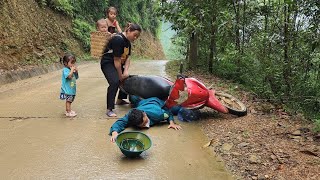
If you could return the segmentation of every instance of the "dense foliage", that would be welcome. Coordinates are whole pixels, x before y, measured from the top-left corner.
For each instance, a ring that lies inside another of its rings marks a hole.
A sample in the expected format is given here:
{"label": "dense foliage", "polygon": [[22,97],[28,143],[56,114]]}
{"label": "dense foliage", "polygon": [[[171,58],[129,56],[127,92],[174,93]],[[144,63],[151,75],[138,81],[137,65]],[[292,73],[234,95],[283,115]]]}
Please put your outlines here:
{"label": "dense foliage", "polygon": [[164,15],[166,19],[173,23],[173,27],[178,33],[180,41],[184,39],[183,49],[189,68],[194,69],[198,68],[235,81],[244,85],[266,99],[286,104],[289,107],[297,112],[302,111],[310,117],[319,120],[320,98],[320,53],[319,49],[320,29],[320,0],[314,0],[305,1],[299,0],[259,0],[255,1],[241,0],[201,0],[167,1],[163,0],[158,2],[161,6],[159,14]]}
{"label": "dense foliage", "polygon": [[37,0],[38,4],[44,7],[49,7],[66,15],[70,16],[73,20],[73,32],[74,36],[80,40],[83,44],[86,50],[89,50],[89,38],[90,32],[95,29],[95,23],[98,19],[105,18],[105,10],[110,6],[115,6],[118,10],[118,15],[117,19],[119,22],[123,30],[128,22],[133,22],[141,25],[143,29],[152,32],[156,37],[160,24],[158,18],[154,14],[154,9],[156,4],[151,0],[137,0],[133,1],[117,0],[89,0],[91,1],[83,0]]}
{"label": "dense foliage", "polygon": [[179,46],[178,50],[183,54],[190,69],[200,69],[242,84],[261,96],[268,100],[286,104],[290,109],[303,112],[313,119],[320,119],[320,49],[319,44],[320,34],[320,0],[258,0],[254,1],[244,0],[231,0],[227,1],[221,0],[140,0],[131,1],[117,0],[94,0],[90,1],[80,0],[36,0],[44,7],[48,6],[69,16],[73,19],[74,25],[73,34],[79,38],[88,49],[89,32],[93,30],[95,21],[105,16],[105,9],[109,6],[115,6],[119,11],[118,20],[123,28],[127,22],[134,22],[139,24],[145,29],[156,35],[159,28],[159,22],[154,10],[157,8],[157,15],[163,16],[172,23],[170,27],[178,33],[174,41]]}
{"label": "dense foliage", "polygon": [[136,0],[132,1],[120,0],[109,0],[108,6],[115,6],[119,11],[119,21],[122,25],[122,27],[126,27],[124,26],[129,22],[133,22],[138,24],[142,26],[143,29],[151,32],[155,35],[158,35],[157,31],[159,30],[160,23],[155,13],[155,9],[157,4],[152,0]]}

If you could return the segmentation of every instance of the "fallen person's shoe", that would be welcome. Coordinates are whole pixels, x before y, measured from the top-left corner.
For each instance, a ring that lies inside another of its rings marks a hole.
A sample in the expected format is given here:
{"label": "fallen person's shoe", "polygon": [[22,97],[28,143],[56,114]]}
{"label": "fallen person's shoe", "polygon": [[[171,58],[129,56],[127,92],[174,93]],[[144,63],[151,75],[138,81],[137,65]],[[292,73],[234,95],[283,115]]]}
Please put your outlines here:
{"label": "fallen person's shoe", "polygon": [[200,117],[200,112],[199,110],[195,110],[183,108],[181,108],[178,113],[178,115],[177,115],[179,120],[182,121],[189,122],[198,120]]}

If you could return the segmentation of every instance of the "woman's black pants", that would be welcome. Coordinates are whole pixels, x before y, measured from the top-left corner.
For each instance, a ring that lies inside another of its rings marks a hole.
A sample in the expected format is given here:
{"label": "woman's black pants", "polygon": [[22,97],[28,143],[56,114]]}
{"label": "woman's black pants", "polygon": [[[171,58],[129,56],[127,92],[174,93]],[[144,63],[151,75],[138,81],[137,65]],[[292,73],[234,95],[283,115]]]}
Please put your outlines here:
{"label": "woman's black pants", "polygon": [[[115,108],[115,99],[119,86],[120,83],[118,74],[113,62],[103,62],[105,63],[101,63],[101,69],[105,77],[108,82],[109,86],[107,90],[107,109],[111,110]],[[127,98],[127,94],[120,90],[118,95],[118,99],[125,99]],[[122,66],[122,73],[124,69]]]}

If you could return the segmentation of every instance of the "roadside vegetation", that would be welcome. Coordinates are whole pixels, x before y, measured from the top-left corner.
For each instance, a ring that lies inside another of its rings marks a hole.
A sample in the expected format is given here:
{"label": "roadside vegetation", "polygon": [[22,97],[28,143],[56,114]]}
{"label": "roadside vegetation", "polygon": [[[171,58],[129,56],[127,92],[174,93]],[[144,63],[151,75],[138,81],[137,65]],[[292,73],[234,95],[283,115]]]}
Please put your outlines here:
{"label": "roadside vegetation", "polygon": [[180,53],[184,55],[183,62],[191,70],[198,70],[204,73],[208,72],[213,75],[233,81],[242,85],[265,101],[283,105],[286,111],[296,115],[302,113],[315,124],[314,130],[319,132],[320,112],[320,49],[319,45],[320,33],[320,5],[318,0],[303,1],[291,0],[260,0],[256,1],[238,0],[227,1],[213,0],[194,1],[190,0],[182,1],[160,1],[159,14],[172,23],[172,28],[178,33],[174,41],[175,45],[180,47]]}
{"label": "roadside vegetation", "polygon": [[[0,76],[9,71],[22,70],[39,65],[57,63],[60,55],[67,51],[73,52],[80,59],[93,60],[88,54],[90,50],[90,32],[95,31],[95,21],[105,17],[105,9],[110,6],[114,6],[120,11],[117,18],[123,28],[129,21],[142,25],[143,33],[133,45],[133,58],[137,60],[146,59],[165,59],[163,49],[169,61],[166,68],[173,79],[178,72],[180,63],[184,64],[185,74],[196,78],[207,85],[234,95],[243,101],[248,106],[249,112],[247,116],[239,118],[218,115],[211,112],[204,112],[199,122],[210,141],[208,146],[212,146],[217,154],[221,156],[231,171],[244,179],[319,179],[320,133],[320,0],[314,0],[232,0],[228,1],[220,0],[136,0],[132,1],[120,0],[94,0],[90,1],[78,0],[26,0],[20,1],[0,1],[0,44]],[[163,50],[158,40],[162,42]]]}
{"label": "roadside vegetation", "polygon": [[134,52],[132,54],[137,60],[140,57],[147,59],[165,59],[159,40],[160,24],[160,20],[154,13],[158,4],[150,0],[138,0],[134,1],[114,0],[77,1],[73,0],[26,0],[18,2],[16,1],[0,1],[0,45],[0,74],[6,73],[7,71],[28,69],[40,65],[49,65],[58,62],[59,58],[65,52],[70,52],[76,55],[78,61],[93,59],[89,57],[90,47],[90,33],[96,30],[95,24],[98,19],[105,18],[105,9],[112,5],[118,9],[118,14],[117,18],[123,30],[129,21],[141,25],[143,32],[140,37],[133,45]]}
{"label": "roadside vegetation", "polygon": [[[13,1],[4,1],[0,3],[1,13],[1,28],[0,67],[0,73],[9,70],[18,69],[24,66],[53,63],[63,51],[73,51],[78,56],[88,58],[82,55],[90,51],[90,32],[95,30],[95,22],[99,19],[105,17],[104,12],[107,7],[114,6],[119,10],[118,19],[122,28],[129,22],[134,22],[140,24],[146,34],[142,35],[147,39],[140,38],[134,45],[135,58],[163,59],[164,57],[161,45],[153,42],[160,37],[171,33],[176,33],[170,43],[163,41],[169,59],[181,59],[188,69],[211,74],[240,84],[257,95],[264,101],[282,105],[284,109],[292,114],[304,114],[306,118],[314,122],[316,131],[320,130],[320,42],[320,4],[318,0],[301,1],[295,0],[259,0],[255,1],[241,0],[224,1],[220,0],[175,1],[157,0],[138,0],[134,1],[114,0],[77,1],[71,0],[28,0],[20,3]],[[161,21],[165,22],[161,28]],[[155,51],[151,55],[149,51]],[[30,17],[25,15],[30,13]]]}
{"label": "roadside vegetation", "polygon": [[81,41],[86,51],[90,51],[90,32],[95,31],[95,23],[98,19],[105,18],[105,11],[109,6],[113,6],[117,8],[119,13],[117,17],[121,27],[125,27],[128,22],[133,22],[138,24],[142,26],[144,31],[150,32],[157,37],[158,30],[160,25],[160,22],[154,12],[155,5],[158,5],[149,0],[138,0],[134,1],[114,0],[77,1],[69,0],[37,0],[38,4],[43,7],[49,7],[56,11],[64,14],[68,16],[72,19],[73,28],[72,32],[77,39]]}
{"label": "roadside vegetation", "polygon": [[[212,87],[214,90],[226,92],[233,95],[244,103],[247,107],[249,111],[248,116],[238,117],[226,114],[218,113],[209,108],[204,108],[200,110],[201,117],[198,121],[188,122],[201,128],[208,138],[208,142],[201,148],[209,148],[213,150],[214,155],[222,158],[228,170],[234,175],[235,179],[283,180],[292,179],[298,180],[313,179],[319,179],[320,161],[319,157],[320,153],[320,133],[313,131],[320,126],[314,126],[310,121],[306,121],[301,114],[290,114],[281,104],[277,105],[263,100],[257,95],[247,90],[242,85],[231,80],[220,78],[207,72],[188,70],[182,74],[196,78],[202,82],[208,87]],[[166,73],[174,80],[179,71],[180,61],[170,61],[166,66]]]}

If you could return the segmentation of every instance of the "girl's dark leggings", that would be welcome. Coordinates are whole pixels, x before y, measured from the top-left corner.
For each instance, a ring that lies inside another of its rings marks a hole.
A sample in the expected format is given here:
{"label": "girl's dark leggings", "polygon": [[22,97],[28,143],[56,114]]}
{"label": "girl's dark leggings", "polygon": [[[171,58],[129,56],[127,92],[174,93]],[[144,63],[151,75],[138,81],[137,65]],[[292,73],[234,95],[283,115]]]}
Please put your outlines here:
{"label": "girl's dark leggings", "polygon": [[[109,86],[107,90],[107,109],[111,110],[115,108],[115,99],[119,86],[120,83],[118,74],[113,62],[108,62],[106,63],[102,63],[101,65],[101,69],[104,75],[108,82]],[[127,98],[127,94],[120,90],[118,95],[118,99],[125,99]],[[122,71],[124,70],[122,66]]]}

